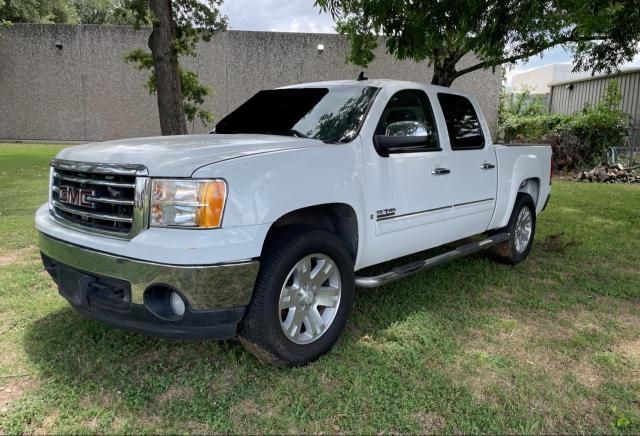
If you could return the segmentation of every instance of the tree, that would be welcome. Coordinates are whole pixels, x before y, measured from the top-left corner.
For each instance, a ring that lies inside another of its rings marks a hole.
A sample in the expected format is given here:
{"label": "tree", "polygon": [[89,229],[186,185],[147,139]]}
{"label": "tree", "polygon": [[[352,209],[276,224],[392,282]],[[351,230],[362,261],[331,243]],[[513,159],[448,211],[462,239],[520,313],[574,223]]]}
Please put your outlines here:
{"label": "tree", "polygon": [[190,121],[198,117],[205,123],[211,121],[212,117],[208,111],[200,109],[205,97],[211,93],[211,89],[201,84],[196,73],[181,68],[179,64],[179,56],[195,56],[197,52],[197,44],[200,40],[209,41],[216,32],[226,29],[227,18],[219,13],[218,9],[223,0],[127,0],[126,6],[132,12],[137,28],[152,22],[153,28],[148,41],[150,52],[138,49],[126,54],[125,60],[136,64],[139,69],[151,71],[147,86],[150,92],[156,93],[157,97],[161,131],[163,135],[187,134],[186,119]]}
{"label": "tree", "polygon": [[131,25],[135,24],[135,20],[131,11],[127,8],[124,0],[70,0],[78,17],[78,21],[83,24],[100,24],[123,25]]}
{"label": "tree", "polygon": [[23,23],[27,22],[44,23],[73,23],[77,22],[77,15],[75,10],[68,0],[0,0],[0,23]]}
{"label": "tree", "polygon": [[[427,60],[434,68],[431,84],[449,86],[460,76],[481,69],[493,69],[502,64],[511,64],[543,53],[550,48],[561,46],[572,51],[576,70],[585,70],[610,72],[622,63],[630,61],[637,52],[640,39],[640,2],[635,0],[361,0],[316,0],[316,5],[336,19],[338,32],[348,36],[352,46],[347,60],[365,68],[374,58],[373,50],[377,47],[380,35],[385,35],[387,51],[398,59]],[[467,66],[457,67],[463,57],[471,53],[475,54],[477,61]]]}

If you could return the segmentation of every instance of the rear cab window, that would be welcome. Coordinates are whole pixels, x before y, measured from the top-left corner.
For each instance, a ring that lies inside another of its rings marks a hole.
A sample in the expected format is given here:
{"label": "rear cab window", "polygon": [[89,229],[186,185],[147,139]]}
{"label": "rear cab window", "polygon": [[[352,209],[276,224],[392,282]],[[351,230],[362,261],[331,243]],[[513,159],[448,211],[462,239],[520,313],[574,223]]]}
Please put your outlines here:
{"label": "rear cab window", "polygon": [[470,100],[463,96],[452,94],[442,93],[438,93],[438,98],[445,120],[452,150],[472,150],[483,149],[486,143],[482,127],[475,109]]}

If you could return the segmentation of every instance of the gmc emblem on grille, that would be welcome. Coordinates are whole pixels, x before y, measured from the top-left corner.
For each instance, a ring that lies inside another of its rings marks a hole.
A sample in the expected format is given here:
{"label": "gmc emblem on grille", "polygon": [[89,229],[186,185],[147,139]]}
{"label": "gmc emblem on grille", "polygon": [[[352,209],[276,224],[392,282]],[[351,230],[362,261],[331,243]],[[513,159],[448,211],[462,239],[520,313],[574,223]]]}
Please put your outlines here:
{"label": "gmc emblem on grille", "polygon": [[58,198],[60,202],[86,208],[94,208],[95,204],[87,200],[87,197],[94,196],[95,194],[94,190],[75,187],[73,186],[64,185],[59,187]]}

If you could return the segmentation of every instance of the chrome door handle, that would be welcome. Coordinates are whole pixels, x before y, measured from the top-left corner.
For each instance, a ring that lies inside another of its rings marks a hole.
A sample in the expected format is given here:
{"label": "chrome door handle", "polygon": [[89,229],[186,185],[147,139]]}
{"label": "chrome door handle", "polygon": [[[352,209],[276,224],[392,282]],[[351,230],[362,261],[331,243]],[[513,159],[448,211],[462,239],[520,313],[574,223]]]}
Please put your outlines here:
{"label": "chrome door handle", "polygon": [[446,168],[442,168],[438,167],[433,170],[431,174],[434,175],[443,175],[448,174],[451,172],[450,169]]}
{"label": "chrome door handle", "polygon": [[485,170],[494,169],[495,167],[495,165],[491,163],[487,162],[485,162],[480,168]]}

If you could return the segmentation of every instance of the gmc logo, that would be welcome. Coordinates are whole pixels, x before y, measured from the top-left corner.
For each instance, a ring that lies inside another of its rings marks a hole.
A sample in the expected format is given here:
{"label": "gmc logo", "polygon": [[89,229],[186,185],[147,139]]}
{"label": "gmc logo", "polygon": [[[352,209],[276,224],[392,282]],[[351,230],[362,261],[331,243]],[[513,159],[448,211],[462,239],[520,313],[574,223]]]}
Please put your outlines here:
{"label": "gmc logo", "polygon": [[94,196],[95,194],[94,190],[75,187],[73,186],[64,185],[59,187],[58,198],[60,202],[86,208],[93,208],[95,207],[94,203],[88,201],[86,197]]}

